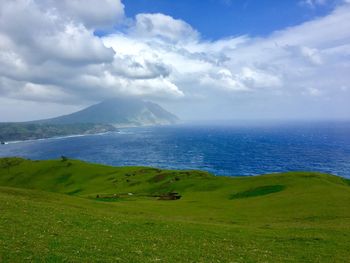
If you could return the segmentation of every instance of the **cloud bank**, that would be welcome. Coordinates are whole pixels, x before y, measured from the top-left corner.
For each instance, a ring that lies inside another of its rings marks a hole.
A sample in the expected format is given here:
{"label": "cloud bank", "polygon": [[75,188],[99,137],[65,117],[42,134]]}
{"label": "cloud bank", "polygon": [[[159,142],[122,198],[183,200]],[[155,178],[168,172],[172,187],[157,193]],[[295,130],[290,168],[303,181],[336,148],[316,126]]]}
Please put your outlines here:
{"label": "cloud bank", "polygon": [[[131,22],[125,23],[124,6],[119,0],[67,0],[63,1],[43,0],[1,0],[0,5],[0,100],[54,103],[56,105],[81,105],[96,102],[113,96],[128,95],[145,97],[161,102],[185,118],[200,115],[213,118],[218,115],[226,118],[267,116],[279,118],[294,113],[296,118],[301,117],[308,110],[310,117],[322,117],[324,107],[330,107],[329,116],[350,117],[350,111],[344,103],[350,99],[350,30],[350,5],[347,1],[340,4],[328,15],[296,26],[272,33],[266,37],[239,36],[211,41],[203,39],[198,31],[184,21],[162,14],[138,14]],[[106,30],[110,33],[101,37],[94,33],[99,30]],[[324,4],[324,1],[305,1],[311,5]],[[1,111],[6,110],[0,106]],[[69,110],[74,108],[66,106]]]}

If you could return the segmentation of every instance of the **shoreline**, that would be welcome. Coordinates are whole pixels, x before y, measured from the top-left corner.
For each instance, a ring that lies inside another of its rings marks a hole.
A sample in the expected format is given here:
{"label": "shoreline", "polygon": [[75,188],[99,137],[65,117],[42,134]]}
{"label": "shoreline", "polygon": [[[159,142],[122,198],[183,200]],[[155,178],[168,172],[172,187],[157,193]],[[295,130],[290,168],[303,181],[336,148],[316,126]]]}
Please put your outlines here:
{"label": "shoreline", "polygon": [[166,124],[162,125],[148,125],[136,126],[138,125],[130,126],[120,126],[112,125],[118,130],[116,131],[111,131],[95,133],[87,134],[76,134],[61,136],[57,136],[44,138],[30,139],[19,140],[7,141],[0,141],[1,143],[0,145],[14,144],[16,143],[29,142],[45,140],[56,139],[61,139],[79,137],[90,136],[99,135],[103,135],[112,133],[116,133],[123,134],[121,131],[126,129],[145,128],[150,127],[154,127],[173,126],[170,124],[166,125]]}
{"label": "shoreline", "polygon": [[[248,174],[234,175],[216,174],[212,171],[198,168],[198,169],[187,168],[165,167],[160,167],[148,165],[114,165],[103,163],[88,161],[82,159],[76,158],[68,158],[68,160],[76,161],[81,162],[86,164],[95,165],[113,168],[144,168],[165,170],[172,171],[194,171],[207,173],[212,175],[216,177],[240,178],[253,177],[257,177],[275,175],[284,174],[303,173],[307,173],[325,175],[329,175],[341,178],[350,181],[350,177],[345,176],[333,173],[324,172],[320,171],[294,170],[288,171],[268,172],[264,173]],[[49,161],[60,161],[60,158],[52,159],[32,159],[24,157],[18,156],[0,156],[0,160],[8,158],[17,158],[30,161],[42,162]]]}
{"label": "shoreline", "polygon": [[38,141],[51,140],[62,139],[79,137],[92,136],[102,135],[114,133],[120,133],[120,131],[110,131],[106,132],[97,133],[87,134],[78,134],[62,136],[49,137],[45,138],[31,139],[22,140],[10,141],[5,141],[3,145],[14,144],[26,142],[34,142]]}
{"label": "shoreline", "polygon": [[[346,131],[348,130],[347,125],[339,134],[335,134],[327,128],[324,133],[319,133],[318,129],[290,131],[281,130],[277,132],[275,129],[251,130],[221,127],[210,129],[203,127],[177,126],[165,127],[139,127],[123,128],[115,133],[78,134],[28,140],[18,140],[9,142],[0,149],[0,156],[20,156],[33,159],[52,159],[63,155],[74,158],[110,165],[141,165],[157,167],[168,169],[194,169],[208,171],[219,176],[256,176],[261,174],[291,171],[315,171],[335,174],[345,178],[350,178],[350,166],[346,161],[348,156],[342,154],[349,149]],[[311,148],[307,148],[307,142],[312,142]],[[228,145],[223,145],[222,140],[227,140]]]}

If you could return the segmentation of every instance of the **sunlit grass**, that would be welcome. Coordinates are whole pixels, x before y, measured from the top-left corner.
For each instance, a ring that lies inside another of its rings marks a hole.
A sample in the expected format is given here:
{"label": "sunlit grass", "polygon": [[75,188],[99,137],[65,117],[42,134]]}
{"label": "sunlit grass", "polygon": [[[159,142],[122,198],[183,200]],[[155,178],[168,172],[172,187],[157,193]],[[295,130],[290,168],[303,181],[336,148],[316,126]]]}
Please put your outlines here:
{"label": "sunlit grass", "polygon": [[[347,262],[350,239],[350,187],[347,180],[329,175],[305,172],[278,174],[250,177],[216,177],[205,172],[191,171],[171,171],[142,167],[111,167],[86,163],[74,160],[31,161],[13,158],[0,160],[0,262],[150,262]],[[172,201],[158,200],[157,195],[176,191],[182,196],[180,200]]]}

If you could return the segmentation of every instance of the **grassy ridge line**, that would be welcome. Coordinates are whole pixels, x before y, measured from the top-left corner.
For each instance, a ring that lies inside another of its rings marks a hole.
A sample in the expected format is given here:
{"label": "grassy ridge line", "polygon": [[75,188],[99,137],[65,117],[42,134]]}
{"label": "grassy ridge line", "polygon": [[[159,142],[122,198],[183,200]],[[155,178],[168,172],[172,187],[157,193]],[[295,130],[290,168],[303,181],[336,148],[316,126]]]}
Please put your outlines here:
{"label": "grassy ridge line", "polygon": [[[306,262],[347,262],[350,239],[350,188],[349,181],[339,177],[324,174],[300,172],[248,177],[217,177],[201,171],[173,171],[142,167],[114,167],[92,164],[74,160],[31,161],[16,158],[0,159],[0,262],[22,262],[26,261],[45,262],[97,262]],[[168,191],[178,191],[183,197],[177,201],[161,201],[149,196]],[[108,203],[95,200],[96,194],[117,194],[130,192],[134,194]]]}
{"label": "grassy ridge line", "polygon": [[[288,173],[249,177],[217,177],[205,172],[195,171],[181,171],[163,170],[145,167],[115,167],[93,164],[75,160],[67,160],[33,161],[16,158],[0,159],[0,185],[19,188],[28,188],[77,196],[96,200],[96,195],[122,195],[122,197],[114,200],[119,207],[123,207],[130,213],[142,211],[145,215],[180,220],[188,220],[192,221],[247,224],[257,221],[253,217],[259,218],[260,222],[271,222],[270,215],[265,211],[272,211],[274,220],[289,221],[293,222],[293,214],[298,214],[300,218],[311,218],[316,214],[324,220],[339,220],[349,213],[344,213],[344,209],[348,207],[350,188],[344,179],[330,175],[315,173]],[[174,202],[160,202],[151,196],[166,193],[171,191],[179,192],[183,197],[179,200]],[[129,197],[128,193],[134,194]]]}
{"label": "grassy ridge line", "polygon": [[182,186],[182,181],[195,180],[201,178],[215,178],[208,173],[199,171],[179,171],[163,170],[146,167],[114,167],[88,163],[77,160],[66,160],[32,161],[19,158],[4,158],[0,160],[0,185],[37,189],[54,192],[83,196],[99,194],[126,193],[132,192],[142,195],[165,193],[173,190],[175,185],[184,188],[189,187],[186,184]]}
{"label": "grassy ridge line", "polygon": [[[115,167],[89,163],[77,160],[65,160],[34,161],[18,158],[0,158],[0,185],[33,189],[83,196],[92,196],[98,194],[119,194],[132,193],[140,196],[155,195],[165,193],[172,191],[178,191],[185,194],[190,194],[206,192],[210,192],[214,194],[226,194],[228,189],[231,194],[231,199],[242,197],[256,196],[279,192],[285,190],[286,185],[274,182],[274,178],[286,180],[292,179],[296,182],[305,178],[311,178],[328,181],[342,186],[346,184],[346,180],[335,176],[319,173],[301,172],[297,172],[250,177],[216,177],[209,173],[200,171],[187,171],[165,170],[146,167]],[[267,182],[262,186],[258,185],[254,188],[255,183],[259,183],[263,181]],[[267,184],[270,180],[272,184]],[[246,191],[240,191],[246,188]],[[251,186],[248,188],[245,185]]]}

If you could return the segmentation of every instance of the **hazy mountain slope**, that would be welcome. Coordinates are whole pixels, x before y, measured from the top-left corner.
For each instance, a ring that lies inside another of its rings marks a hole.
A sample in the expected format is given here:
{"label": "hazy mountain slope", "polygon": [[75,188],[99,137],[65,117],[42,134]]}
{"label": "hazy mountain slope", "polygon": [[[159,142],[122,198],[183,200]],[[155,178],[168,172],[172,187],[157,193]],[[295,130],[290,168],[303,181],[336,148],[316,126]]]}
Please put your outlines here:
{"label": "hazy mountain slope", "polygon": [[116,131],[116,127],[146,126],[147,125],[163,125],[174,124],[178,122],[178,118],[158,105],[154,103],[132,98],[114,98],[91,106],[80,111],[71,114],[49,119],[28,122],[6,123],[0,123],[0,142],[19,140],[37,139],[80,134],[92,134],[106,132]]}
{"label": "hazy mountain slope", "polygon": [[177,122],[178,118],[174,115],[168,112],[158,105],[154,103],[132,98],[116,98],[107,100],[77,112],[67,115],[51,119],[38,121],[44,123],[66,124],[75,123],[95,123],[112,124],[118,126],[135,126],[152,125],[173,124]]}

